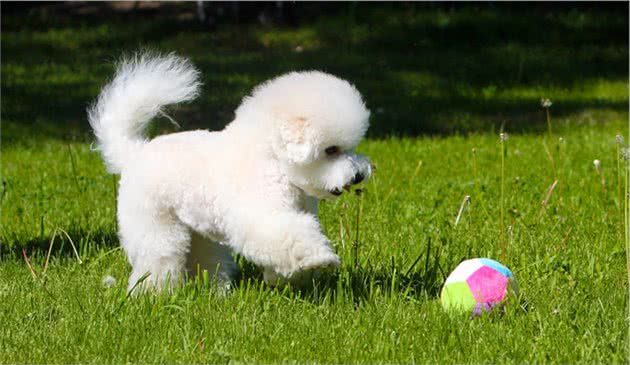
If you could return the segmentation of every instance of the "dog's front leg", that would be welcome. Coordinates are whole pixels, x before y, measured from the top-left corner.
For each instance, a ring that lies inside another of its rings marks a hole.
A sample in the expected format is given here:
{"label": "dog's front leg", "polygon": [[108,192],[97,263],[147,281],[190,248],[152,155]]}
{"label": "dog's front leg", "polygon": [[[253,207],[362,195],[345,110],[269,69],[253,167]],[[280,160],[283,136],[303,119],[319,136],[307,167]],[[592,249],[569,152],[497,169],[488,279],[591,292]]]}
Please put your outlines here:
{"label": "dog's front leg", "polygon": [[242,229],[235,230],[230,240],[234,249],[256,264],[264,267],[266,271],[270,270],[283,278],[289,279],[299,273],[315,269],[332,269],[338,267],[340,263],[339,258],[333,251],[329,240],[322,234],[319,223],[314,215],[301,212],[267,212],[263,214],[255,214],[256,219],[249,220]]}

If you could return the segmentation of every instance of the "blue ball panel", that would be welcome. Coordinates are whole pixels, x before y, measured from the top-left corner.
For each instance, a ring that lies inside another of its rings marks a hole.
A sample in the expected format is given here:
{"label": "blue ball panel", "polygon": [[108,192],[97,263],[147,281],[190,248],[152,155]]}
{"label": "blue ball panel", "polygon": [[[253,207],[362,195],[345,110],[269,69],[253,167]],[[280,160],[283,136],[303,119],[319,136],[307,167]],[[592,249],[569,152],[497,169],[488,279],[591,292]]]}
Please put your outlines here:
{"label": "blue ball panel", "polygon": [[480,260],[482,264],[491,268],[499,272],[508,278],[513,276],[512,272],[509,269],[498,262],[490,259],[484,258],[480,258]]}

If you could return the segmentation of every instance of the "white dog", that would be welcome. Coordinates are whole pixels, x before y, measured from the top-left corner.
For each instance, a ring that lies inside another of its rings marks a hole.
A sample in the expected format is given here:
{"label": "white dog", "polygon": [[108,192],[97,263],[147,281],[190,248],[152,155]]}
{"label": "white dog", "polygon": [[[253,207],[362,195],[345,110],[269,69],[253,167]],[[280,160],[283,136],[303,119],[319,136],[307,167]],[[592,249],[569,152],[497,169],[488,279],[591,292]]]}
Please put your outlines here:
{"label": "white dog", "polygon": [[314,71],[288,73],[256,87],[236,110],[235,119],[221,132],[198,130],[161,136],[149,141],[143,138],[143,130],[165,105],[188,101],[196,97],[199,90],[198,71],[186,60],[173,55],[161,56],[144,54],[121,62],[113,79],[102,91],[96,103],[89,110],[89,119],[109,172],[121,174],[118,201],[118,220],[122,245],[133,269],[129,281],[129,290],[148,272],[142,286],[150,288],[171,287],[185,272],[192,275],[206,269],[224,284],[229,285],[237,271],[232,252],[239,253],[252,262],[263,267],[266,282],[291,279],[313,269],[338,267],[339,259],[321,230],[316,216],[318,199],[338,197],[344,189],[367,178],[371,172],[369,160],[352,152],[367,131],[369,114],[359,92],[350,83],[325,73]]}

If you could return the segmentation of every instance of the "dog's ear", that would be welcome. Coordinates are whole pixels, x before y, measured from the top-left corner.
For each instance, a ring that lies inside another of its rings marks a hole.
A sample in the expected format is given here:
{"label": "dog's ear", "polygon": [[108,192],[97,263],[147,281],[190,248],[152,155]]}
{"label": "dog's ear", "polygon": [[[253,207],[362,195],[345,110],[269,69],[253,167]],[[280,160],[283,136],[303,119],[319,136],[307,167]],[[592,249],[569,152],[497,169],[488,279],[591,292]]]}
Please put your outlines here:
{"label": "dog's ear", "polygon": [[308,120],[303,117],[292,117],[283,119],[280,126],[280,136],[285,147],[286,156],[292,163],[301,164],[307,163],[313,160],[315,156],[314,146],[310,143],[310,139],[307,134],[308,130]]}

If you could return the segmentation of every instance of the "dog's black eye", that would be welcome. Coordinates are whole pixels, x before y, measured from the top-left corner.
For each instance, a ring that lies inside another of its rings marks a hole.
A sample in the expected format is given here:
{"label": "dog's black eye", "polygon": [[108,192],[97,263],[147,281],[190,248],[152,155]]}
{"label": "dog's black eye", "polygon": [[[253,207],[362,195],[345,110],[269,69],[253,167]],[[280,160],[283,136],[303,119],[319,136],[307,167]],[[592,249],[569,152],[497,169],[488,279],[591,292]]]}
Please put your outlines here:
{"label": "dog's black eye", "polygon": [[325,153],[330,156],[331,155],[337,154],[340,150],[338,146],[331,146],[325,149]]}

